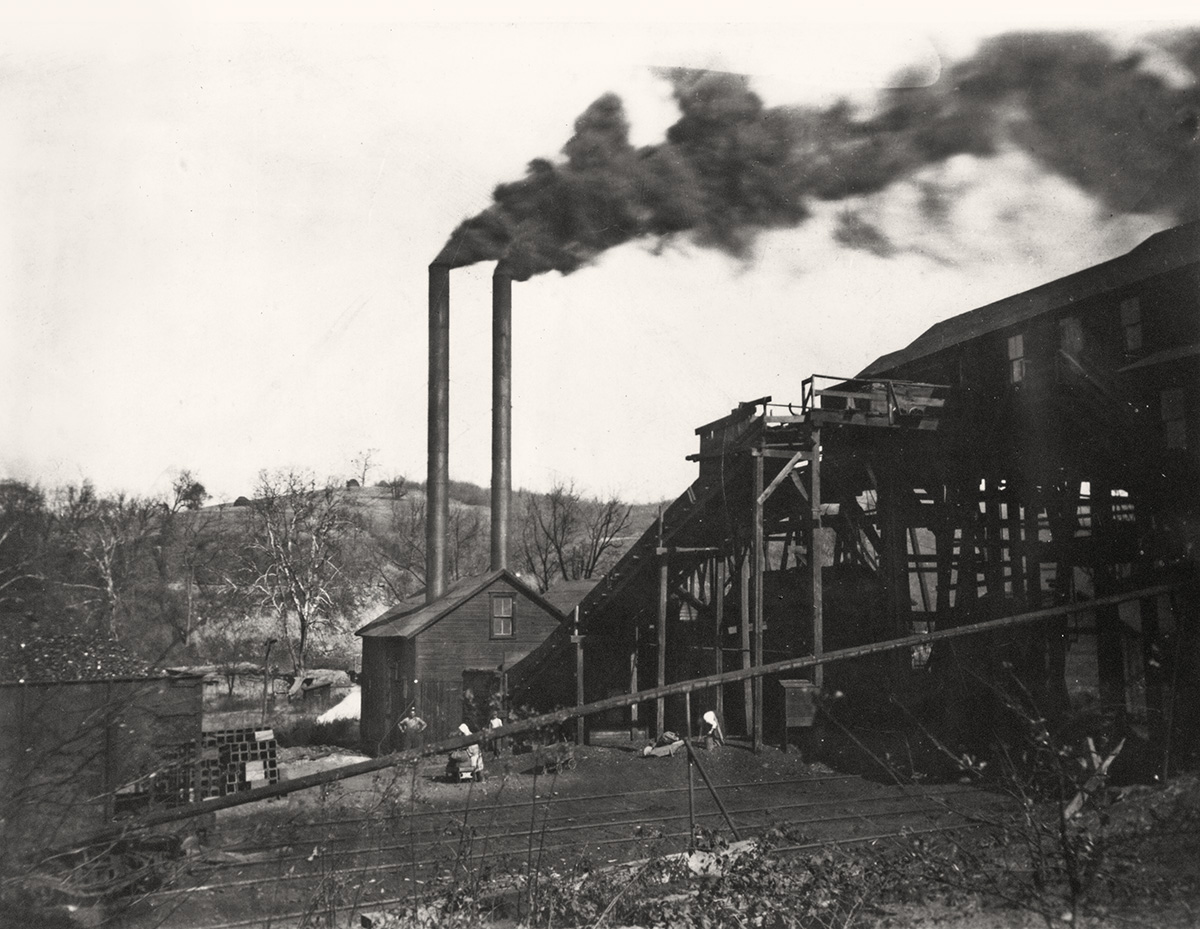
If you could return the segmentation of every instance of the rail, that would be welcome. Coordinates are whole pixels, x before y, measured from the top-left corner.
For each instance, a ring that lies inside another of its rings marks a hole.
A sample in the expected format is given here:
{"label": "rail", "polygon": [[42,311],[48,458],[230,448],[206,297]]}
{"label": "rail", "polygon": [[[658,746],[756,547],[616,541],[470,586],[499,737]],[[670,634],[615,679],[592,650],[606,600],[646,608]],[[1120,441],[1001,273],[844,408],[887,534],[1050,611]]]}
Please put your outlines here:
{"label": "rail", "polygon": [[768,409],[767,422],[821,421],[873,426],[914,426],[933,429],[952,389],[947,385],[885,379],[848,378],[814,374],[802,381],[801,404],[799,415],[791,405],[785,405],[788,412],[774,414]]}

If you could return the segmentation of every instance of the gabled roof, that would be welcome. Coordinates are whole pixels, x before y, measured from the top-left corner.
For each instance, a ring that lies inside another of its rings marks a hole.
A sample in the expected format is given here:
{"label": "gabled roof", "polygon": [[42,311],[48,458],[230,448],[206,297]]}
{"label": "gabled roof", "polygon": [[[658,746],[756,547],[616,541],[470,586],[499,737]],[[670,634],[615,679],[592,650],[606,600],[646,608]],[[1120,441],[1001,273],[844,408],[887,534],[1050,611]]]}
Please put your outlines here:
{"label": "gabled roof", "polygon": [[411,597],[392,608],[358,630],[356,635],[371,637],[411,637],[418,634],[464,603],[502,579],[541,606],[561,622],[564,617],[563,612],[518,576],[505,569],[501,569],[479,576],[461,578],[451,584],[440,599],[432,603],[426,603],[423,595]]}
{"label": "gabled roof", "polygon": [[1124,287],[1171,270],[1200,262],[1200,222],[1192,222],[1155,234],[1126,254],[1040,286],[937,323],[904,348],[878,358],[859,373],[859,378],[884,376],[912,362],[995,331],[1006,328],[1097,295]]}
{"label": "gabled roof", "polygon": [[550,603],[565,617],[569,617],[574,610],[600,581],[601,577],[594,577],[589,579],[582,579],[559,582],[544,593],[544,599]]}
{"label": "gabled roof", "polygon": [[24,684],[119,680],[139,680],[163,677],[163,673],[130,652],[116,641],[107,637],[75,633],[45,632],[32,628],[22,620],[9,620],[0,625],[0,684]]}

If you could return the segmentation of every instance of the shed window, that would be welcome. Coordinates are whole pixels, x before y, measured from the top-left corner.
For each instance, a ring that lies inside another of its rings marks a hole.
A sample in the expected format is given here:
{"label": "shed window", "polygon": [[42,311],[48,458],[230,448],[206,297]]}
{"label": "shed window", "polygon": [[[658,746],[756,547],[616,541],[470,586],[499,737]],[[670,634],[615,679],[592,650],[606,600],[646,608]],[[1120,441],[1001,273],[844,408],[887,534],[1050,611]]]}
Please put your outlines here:
{"label": "shed window", "polygon": [[514,617],[514,598],[509,595],[491,595],[491,634],[492,638],[511,637],[514,633],[513,623]]}
{"label": "shed window", "polygon": [[1168,448],[1182,449],[1186,447],[1186,426],[1184,394],[1183,389],[1169,389],[1161,392],[1161,416],[1163,421],[1166,444]]}
{"label": "shed window", "polygon": [[1124,334],[1124,343],[1126,352],[1137,352],[1141,350],[1143,345],[1142,330],[1142,317],[1139,298],[1134,297],[1123,299],[1120,306],[1120,316]]}
{"label": "shed window", "polygon": [[1009,337],[1007,341],[1010,376],[1010,382],[1015,384],[1025,379],[1025,352],[1022,334],[1017,334]]}

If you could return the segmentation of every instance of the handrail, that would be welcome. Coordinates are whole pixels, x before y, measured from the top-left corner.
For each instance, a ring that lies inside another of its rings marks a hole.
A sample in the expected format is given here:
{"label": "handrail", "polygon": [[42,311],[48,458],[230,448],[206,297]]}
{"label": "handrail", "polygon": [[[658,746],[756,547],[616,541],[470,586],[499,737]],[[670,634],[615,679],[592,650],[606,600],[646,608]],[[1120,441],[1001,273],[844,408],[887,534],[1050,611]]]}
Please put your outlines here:
{"label": "handrail", "polygon": [[[926,389],[932,391],[949,391],[952,385],[883,378],[844,377],[820,374],[813,374],[801,381],[801,414],[805,415],[821,408],[817,405],[821,396],[849,396],[855,391],[833,390],[818,386],[818,381],[826,381],[836,384],[869,387],[863,392],[875,395],[882,389],[888,409],[889,422],[894,424],[894,416],[899,410],[899,401],[898,386],[904,391],[914,389]],[[931,403],[943,398],[930,396]],[[787,407],[791,410],[791,404],[771,404]]]}

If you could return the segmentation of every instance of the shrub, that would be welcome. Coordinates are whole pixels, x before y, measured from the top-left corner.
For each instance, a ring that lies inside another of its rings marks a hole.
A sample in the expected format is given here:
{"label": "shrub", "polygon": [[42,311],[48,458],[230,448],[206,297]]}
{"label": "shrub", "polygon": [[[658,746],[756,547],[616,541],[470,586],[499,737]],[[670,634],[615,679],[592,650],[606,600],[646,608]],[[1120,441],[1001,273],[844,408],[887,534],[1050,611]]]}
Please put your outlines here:
{"label": "shrub", "polygon": [[337,746],[357,751],[361,750],[361,739],[358,719],[343,719],[325,723],[318,722],[312,718],[301,718],[279,726],[274,729],[278,744],[282,747],[323,746]]}

